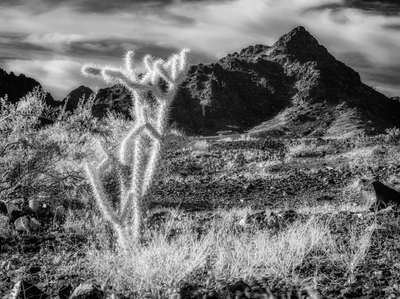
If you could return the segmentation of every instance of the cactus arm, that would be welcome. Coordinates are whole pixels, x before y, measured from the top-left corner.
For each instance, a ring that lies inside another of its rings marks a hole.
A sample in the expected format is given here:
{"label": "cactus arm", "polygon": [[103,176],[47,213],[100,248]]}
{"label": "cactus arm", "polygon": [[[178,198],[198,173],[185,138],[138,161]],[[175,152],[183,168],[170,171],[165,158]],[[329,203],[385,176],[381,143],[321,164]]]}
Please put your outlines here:
{"label": "cactus arm", "polygon": [[116,69],[104,69],[103,72],[103,77],[107,82],[112,83],[119,83],[124,85],[130,89],[132,90],[145,91],[152,91],[154,87],[136,82],[132,82],[129,77],[123,71]]}
{"label": "cactus arm", "polygon": [[106,197],[103,186],[102,187],[97,169],[86,163],[85,168],[86,172],[91,184],[95,197],[97,203],[103,212],[106,219],[113,223],[117,225],[121,225],[121,220],[118,216],[112,209]]}
{"label": "cactus arm", "polygon": [[87,77],[101,78],[102,74],[102,68],[94,65],[92,64],[86,64],[82,69],[81,71],[82,75],[86,76]]}
{"label": "cactus arm", "polygon": [[134,59],[134,55],[135,55],[134,51],[128,51],[125,56],[124,63],[125,61],[125,68],[128,74],[129,80],[135,82],[139,82],[138,76],[135,74]]}

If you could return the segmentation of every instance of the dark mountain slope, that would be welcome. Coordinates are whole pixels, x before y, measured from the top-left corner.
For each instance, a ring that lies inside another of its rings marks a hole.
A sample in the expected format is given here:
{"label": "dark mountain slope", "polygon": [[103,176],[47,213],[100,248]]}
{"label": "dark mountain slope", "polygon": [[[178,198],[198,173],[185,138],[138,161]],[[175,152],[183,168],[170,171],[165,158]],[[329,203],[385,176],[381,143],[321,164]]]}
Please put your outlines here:
{"label": "dark mountain slope", "polygon": [[214,64],[193,66],[175,102],[175,107],[172,113],[173,119],[190,132],[208,134],[227,129],[248,130],[252,131],[265,130],[279,134],[300,135],[334,135],[346,133],[361,129],[368,133],[383,132],[386,127],[400,126],[400,105],[361,82],[359,74],[336,59],[308,32],[302,27],[298,27],[282,37],[271,47],[261,45],[251,46],[238,53],[234,53],[223,58]]}
{"label": "dark mountain slope", "polygon": [[[18,76],[16,76],[12,71],[9,75],[5,70],[0,69],[0,97],[8,96],[8,100],[12,103],[16,103],[18,101],[28,93],[32,91],[36,87],[41,87],[40,83],[33,79],[25,76],[23,73]],[[56,107],[59,106],[59,102],[54,100],[50,93],[47,93],[45,100],[47,104],[52,107]]]}

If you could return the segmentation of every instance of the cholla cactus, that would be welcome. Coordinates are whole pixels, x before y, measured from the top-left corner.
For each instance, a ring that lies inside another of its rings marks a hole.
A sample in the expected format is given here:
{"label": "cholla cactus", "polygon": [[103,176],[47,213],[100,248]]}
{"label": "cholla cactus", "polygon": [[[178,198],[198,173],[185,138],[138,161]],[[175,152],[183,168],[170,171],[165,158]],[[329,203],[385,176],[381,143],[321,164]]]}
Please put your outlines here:
{"label": "cholla cactus", "polygon": [[[188,49],[183,49],[179,54],[175,54],[166,61],[155,59],[150,55],[146,55],[143,60],[146,72],[140,76],[136,74],[133,65],[134,52],[130,51],[125,55],[125,69],[116,69],[109,67],[100,67],[88,64],[82,68],[83,75],[101,78],[107,82],[125,85],[132,94],[134,115],[134,124],[120,144],[118,154],[107,152],[102,146],[103,158],[100,163],[86,163],[86,172],[91,183],[96,200],[105,218],[111,222],[118,235],[118,243],[124,250],[128,249],[130,239],[137,242],[141,238],[143,217],[150,203],[152,186],[160,164],[164,147],[168,142],[168,138],[176,132],[168,130],[168,122],[171,105],[179,87],[185,77],[189,67],[188,60]],[[107,200],[105,189],[101,181],[101,172],[110,164],[116,169],[120,180],[119,208],[115,211]],[[168,84],[165,91],[159,86],[160,77]],[[128,168],[130,174],[128,179],[122,174]],[[155,103],[147,97],[149,91],[153,96]]]}

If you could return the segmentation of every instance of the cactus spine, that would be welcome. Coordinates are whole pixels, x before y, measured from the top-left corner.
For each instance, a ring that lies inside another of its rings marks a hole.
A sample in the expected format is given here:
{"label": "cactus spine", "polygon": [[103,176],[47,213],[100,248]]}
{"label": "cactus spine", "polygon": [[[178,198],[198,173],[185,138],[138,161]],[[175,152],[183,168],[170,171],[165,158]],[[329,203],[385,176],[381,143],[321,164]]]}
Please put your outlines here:
{"label": "cactus spine", "polygon": [[[100,163],[86,163],[85,167],[88,178],[91,184],[96,201],[105,219],[111,222],[114,229],[117,233],[119,246],[126,251],[129,247],[130,241],[139,242],[142,231],[143,215],[147,212],[151,197],[151,190],[161,162],[163,148],[166,142],[166,138],[171,134],[168,129],[169,112],[179,86],[185,78],[189,67],[188,58],[189,49],[183,49],[180,53],[172,56],[167,60],[155,59],[151,55],[146,55],[143,60],[146,72],[141,76],[137,75],[133,66],[134,51],[128,51],[125,57],[125,69],[118,69],[107,67],[100,67],[89,64],[82,67],[82,74],[86,76],[101,78],[108,83],[121,84],[125,85],[132,94],[134,113],[134,122],[132,127],[120,144],[118,155],[108,152],[101,146],[104,157]],[[111,164],[119,172],[120,188],[119,208],[114,210],[107,199],[106,191],[101,181],[101,171],[107,164]],[[130,179],[127,183],[122,176],[122,169],[130,168]],[[167,83],[167,90],[163,91],[159,85],[160,77]],[[146,96],[148,92],[152,93],[155,103],[150,102]]]}

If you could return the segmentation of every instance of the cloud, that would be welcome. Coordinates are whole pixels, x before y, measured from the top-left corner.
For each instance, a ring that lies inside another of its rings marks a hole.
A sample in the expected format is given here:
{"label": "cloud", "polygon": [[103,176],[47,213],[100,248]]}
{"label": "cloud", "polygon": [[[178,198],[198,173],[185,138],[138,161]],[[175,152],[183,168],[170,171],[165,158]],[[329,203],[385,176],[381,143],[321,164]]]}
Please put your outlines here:
{"label": "cloud", "polygon": [[392,15],[400,15],[400,4],[398,0],[378,0],[380,1],[374,0],[345,0],[344,4],[346,7],[360,9],[372,13],[391,16]]}
{"label": "cloud", "polygon": [[398,0],[344,0],[337,3],[320,4],[311,6],[306,10],[311,11],[311,10],[318,11],[329,9],[334,10],[339,10],[345,8],[349,8],[361,10],[368,13],[373,14],[391,16],[398,16],[400,13],[400,4]]}
{"label": "cloud", "polygon": [[32,45],[36,45],[40,46],[44,48],[52,49],[60,51],[72,43],[83,39],[84,35],[72,33],[68,34],[63,34],[56,32],[52,33],[40,34],[31,34],[24,38],[24,42]]}
{"label": "cloud", "polygon": [[395,30],[399,31],[400,29],[400,23],[396,23],[398,24],[387,24],[383,25],[384,29]]}
{"label": "cloud", "polygon": [[[32,13],[45,13],[49,11],[67,7],[76,12],[82,14],[91,14],[95,13],[100,14],[111,14],[131,11],[144,12],[158,9],[162,9],[170,5],[173,5],[185,3],[208,2],[216,2],[211,0],[186,0],[182,1],[178,0],[112,0],[114,1],[106,0],[31,0],[27,1],[17,0],[2,0],[0,5],[5,7],[18,6],[24,8]],[[221,2],[232,1],[234,0],[218,0]]]}

